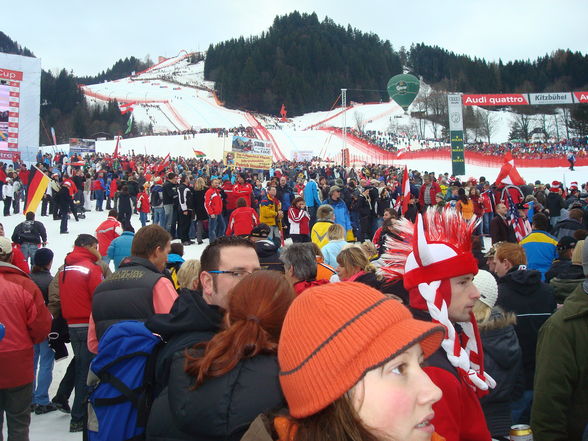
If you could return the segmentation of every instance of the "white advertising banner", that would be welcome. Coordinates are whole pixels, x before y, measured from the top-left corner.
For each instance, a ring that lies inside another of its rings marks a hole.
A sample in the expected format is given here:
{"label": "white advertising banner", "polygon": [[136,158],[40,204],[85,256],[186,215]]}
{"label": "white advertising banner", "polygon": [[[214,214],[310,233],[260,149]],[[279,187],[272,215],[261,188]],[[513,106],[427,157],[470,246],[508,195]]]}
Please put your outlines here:
{"label": "white advertising banner", "polygon": [[532,93],[528,94],[529,98],[529,104],[534,105],[559,104],[573,104],[573,98],[571,92],[561,92],[559,93]]}

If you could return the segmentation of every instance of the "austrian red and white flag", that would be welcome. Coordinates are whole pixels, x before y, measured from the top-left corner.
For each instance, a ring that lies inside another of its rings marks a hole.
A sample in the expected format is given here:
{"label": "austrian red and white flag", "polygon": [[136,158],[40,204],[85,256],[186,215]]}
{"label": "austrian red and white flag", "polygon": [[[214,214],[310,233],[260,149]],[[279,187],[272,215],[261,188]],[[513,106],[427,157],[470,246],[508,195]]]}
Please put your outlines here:
{"label": "austrian red and white flag", "polygon": [[161,164],[157,167],[156,174],[159,175],[165,168],[169,166],[170,162],[170,155],[169,152],[163,160]]}
{"label": "austrian red and white flag", "polygon": [[499,186],[508,185],[513,185],[517,186],[526,184],[525,182],[518,172],[514,164],[514,160],[511,153],[507,152],[505,155],[504,160],[505,161],[502,167],[496,180],[495,185]]}
{"label": "austrian red and white flag", "polygon": [[403,174],[401,190],[402,188],[402,201],[401,212],[402,214],[406,213],[411,198],[410,185],[408,174],[408,169],[406,164]]}
{"label": "austrian red and white flag", "polygon": [[133,104],[135,103],[128,102],[127,103],[123,103],[119,104],[120,111],[122,115],[133,111],[134,109]]}
{"label": "austrian red and white flag", "polygon": [[117,136],[116,139],[116,143],[115,148],[113,154],[113,158],[118,158],[119,156],[119,142],[121,137],[119,136]]}

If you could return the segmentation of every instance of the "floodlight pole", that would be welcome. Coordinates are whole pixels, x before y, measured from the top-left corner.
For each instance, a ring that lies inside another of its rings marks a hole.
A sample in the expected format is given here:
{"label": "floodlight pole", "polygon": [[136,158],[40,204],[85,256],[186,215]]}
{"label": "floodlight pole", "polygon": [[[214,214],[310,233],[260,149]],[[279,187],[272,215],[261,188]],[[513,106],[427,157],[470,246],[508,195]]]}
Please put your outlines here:
{"label": "floodlight pole", "polygon": [[342,152],[345,151],[346,147],[347,125],[346,120],[346,108],[347,102],[346,95],[347,89],[341,89],[341,97],[343,112],[343,148]]}

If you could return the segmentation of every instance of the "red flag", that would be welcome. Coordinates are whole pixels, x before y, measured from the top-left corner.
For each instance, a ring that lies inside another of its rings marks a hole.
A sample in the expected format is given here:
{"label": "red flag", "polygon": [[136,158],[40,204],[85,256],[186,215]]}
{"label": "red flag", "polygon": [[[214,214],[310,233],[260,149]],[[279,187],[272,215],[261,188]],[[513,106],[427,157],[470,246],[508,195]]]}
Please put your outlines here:
{"label": "red flag", "polygon": [[134,110],[133,105],[134,103],[129,102],[127,103],[123,103],[119,105],[120,111],[122,115],[133,111]]}
{"label": "red flag", "polygon": [[502,167],[496,180],[495,185],[500,187],[506,185],[513,185],[517,186],[526,184],[525,182],[518,172],[514,164],[514,160],[511,153],[509,152],[505,153],[504,161],[505,161]]}
{"label": "red flag", "polygon": [[406,164],[405,166],[402,181],[402,202],[401,213],[404,214],[408,210],[408,206],[411,198],[410,185],[408,175],[408,169]]}
{"label": "red flag", "polygon": [[156,175],[159,175],[165,168],[169,166],[170,162],[170,154],[168,153],[162,162],[157,168],[156,173]]}
{"label": "red flag", "polygon": [[116,143],[115,148],[113,153],[113,157],[114,159],[118,158],[119,154],[119,144],[120,136],[117,136],[116,139]]}

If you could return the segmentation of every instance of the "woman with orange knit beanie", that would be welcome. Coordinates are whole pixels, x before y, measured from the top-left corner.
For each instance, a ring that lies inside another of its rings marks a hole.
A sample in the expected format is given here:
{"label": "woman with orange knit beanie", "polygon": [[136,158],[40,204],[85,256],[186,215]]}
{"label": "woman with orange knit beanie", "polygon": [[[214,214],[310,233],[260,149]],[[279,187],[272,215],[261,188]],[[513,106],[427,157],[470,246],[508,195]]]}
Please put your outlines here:
{"label": "woman with orange knit beanie", "polygon": [[[289,416],[275,419],[273,423],[274,438],[284,441],[324,441],[443,440],[435,434],[431,421],[434,416],[431,406],[441,398],[441,393],[420,367],[424,359],[437,350],[445,334],[442,326],[415,320],[407,308],[397,301],[364,284],[353,282],[341,282],[308,289],[295,299],[286,315],[278,347],[278,359],[280,367],[280,383],[288,404]],[[254,437],[255,428],[253,424],[243,440],[262,440],[261,436]]]}

